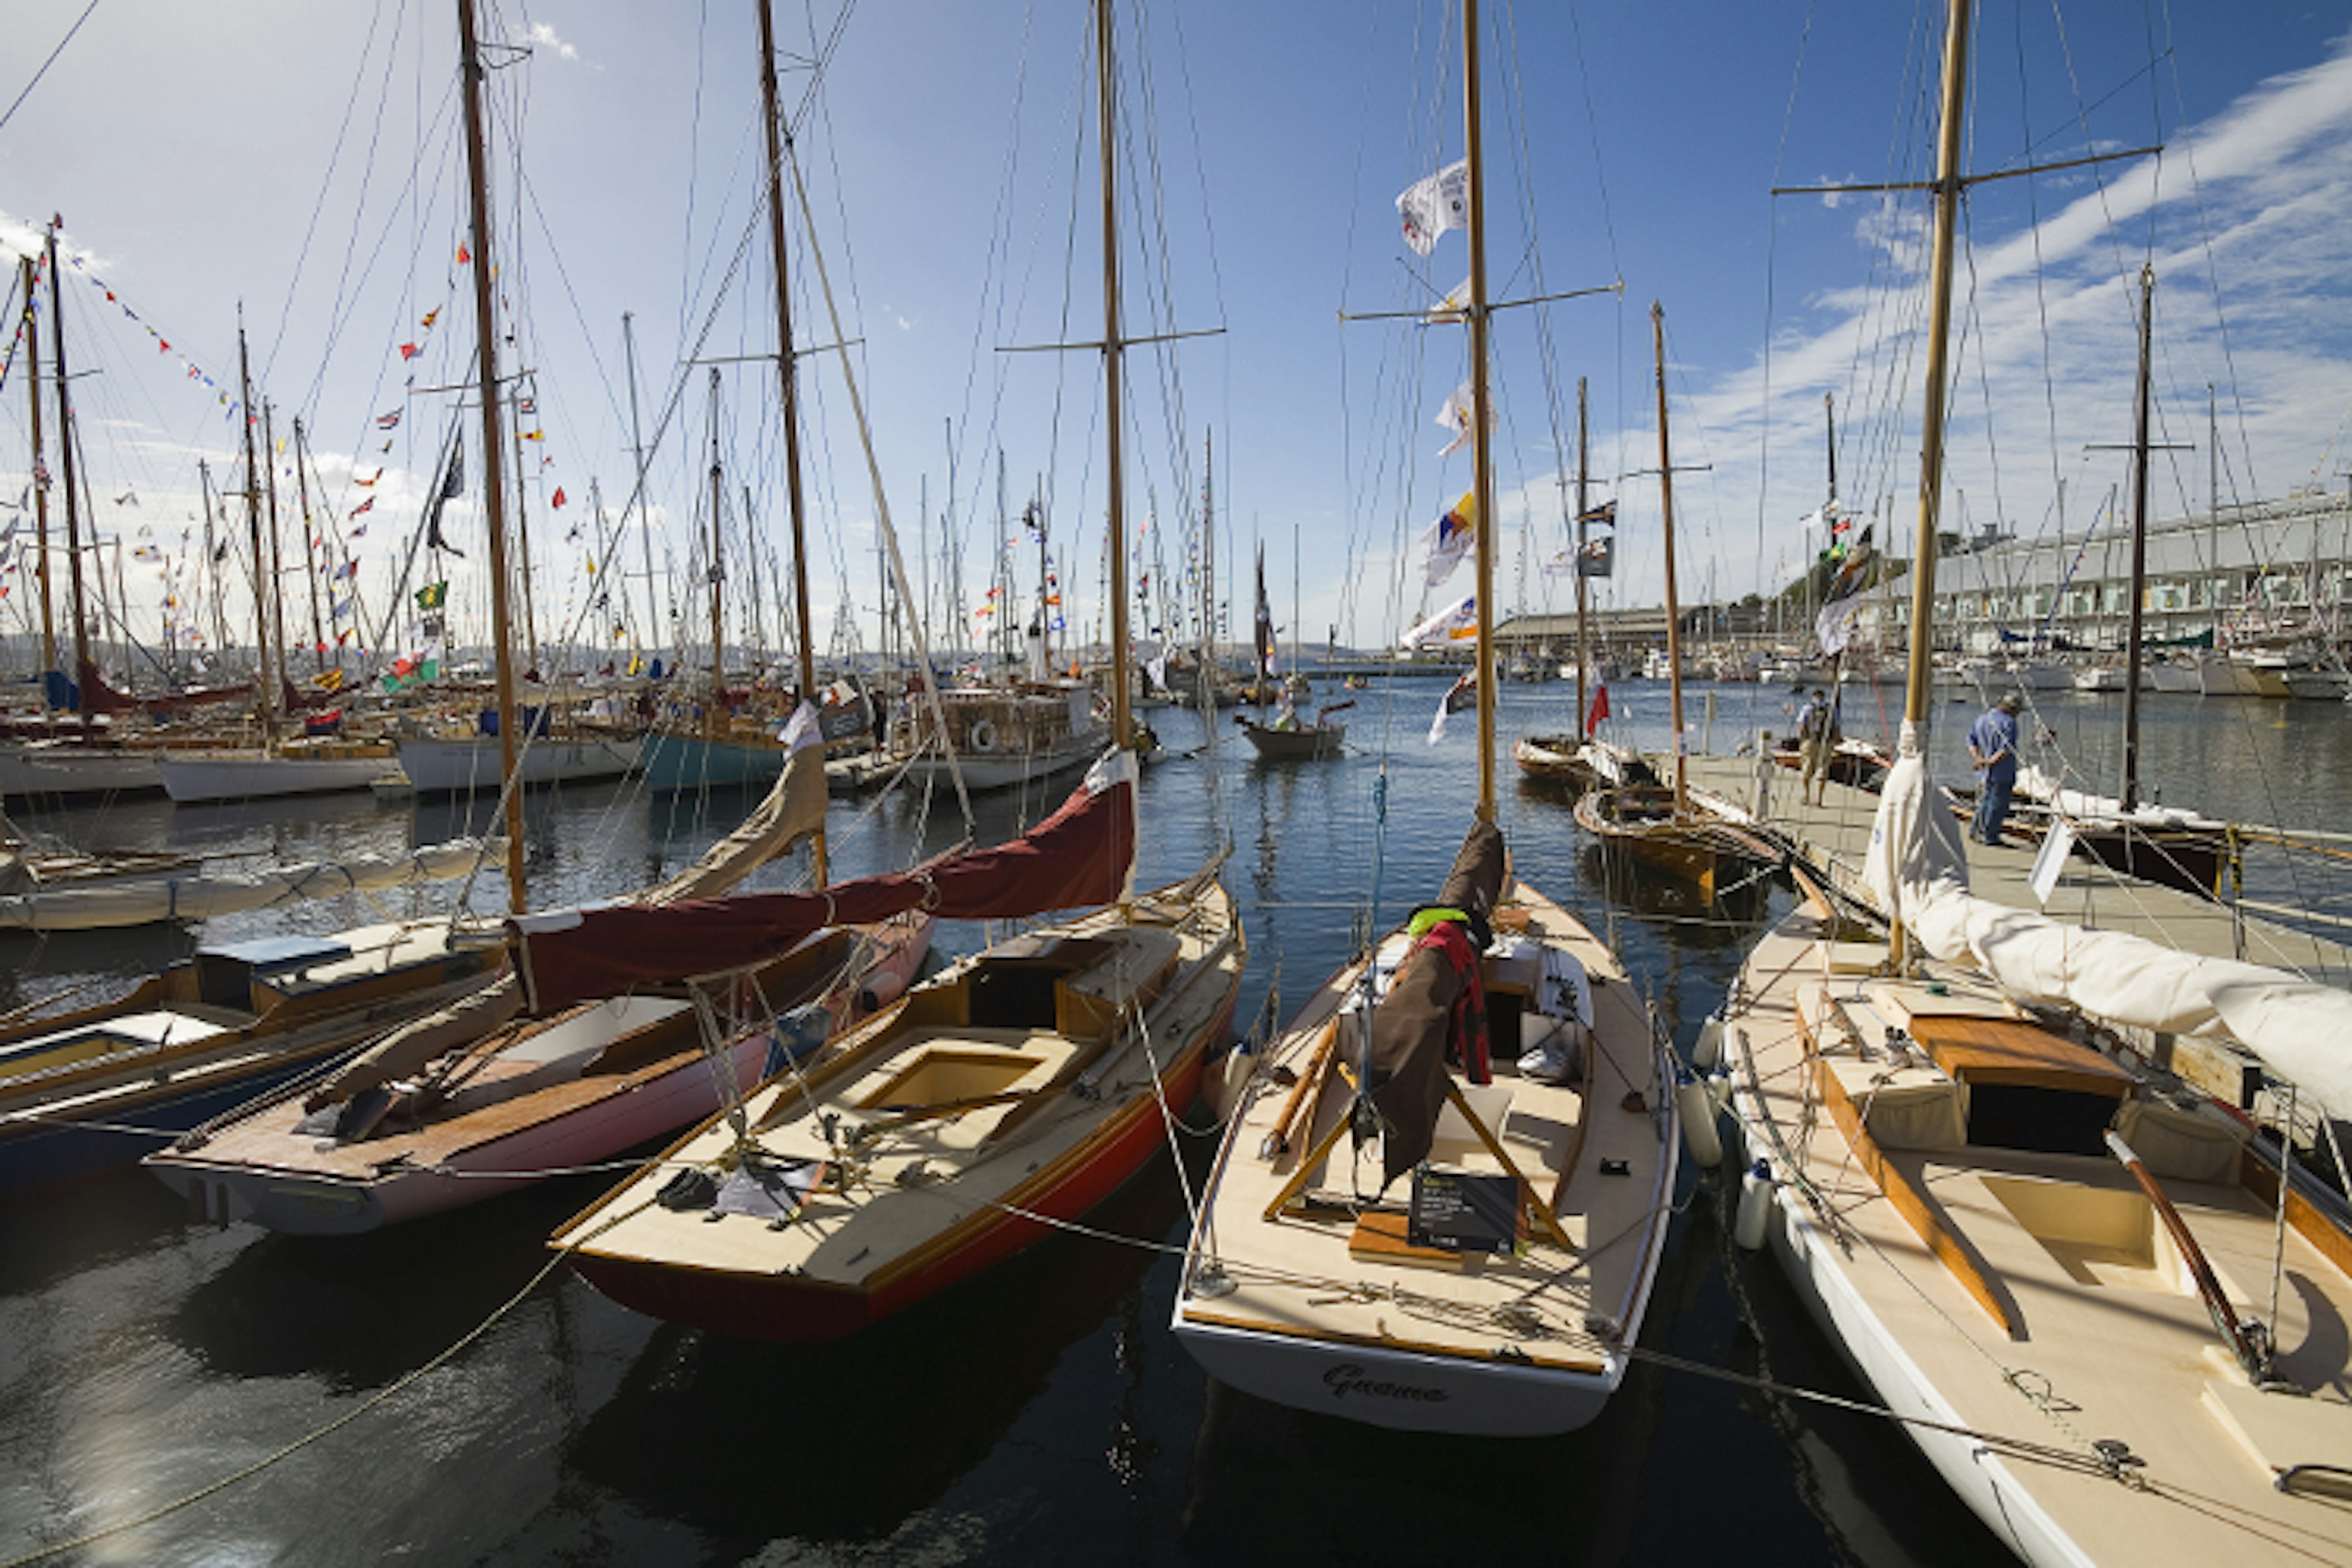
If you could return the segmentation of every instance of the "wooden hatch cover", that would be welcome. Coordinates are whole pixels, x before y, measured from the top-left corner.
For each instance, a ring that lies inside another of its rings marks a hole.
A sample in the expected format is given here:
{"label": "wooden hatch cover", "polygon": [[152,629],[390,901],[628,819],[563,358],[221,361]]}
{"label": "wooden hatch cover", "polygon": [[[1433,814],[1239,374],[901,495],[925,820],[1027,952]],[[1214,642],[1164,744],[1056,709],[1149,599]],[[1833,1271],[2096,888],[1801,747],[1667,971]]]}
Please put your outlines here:
{"label": "wooden hatch cover", "polygon": [[2126,1069],[2095,1052],[2029,1021],[2014,1018],[1914,1014],[1908,1030],[1943,1070],[1956,1079],[1975,1085],[2031,1087],[2093,1094],[2118,1100],[2127,1094],[2135,1080]]}

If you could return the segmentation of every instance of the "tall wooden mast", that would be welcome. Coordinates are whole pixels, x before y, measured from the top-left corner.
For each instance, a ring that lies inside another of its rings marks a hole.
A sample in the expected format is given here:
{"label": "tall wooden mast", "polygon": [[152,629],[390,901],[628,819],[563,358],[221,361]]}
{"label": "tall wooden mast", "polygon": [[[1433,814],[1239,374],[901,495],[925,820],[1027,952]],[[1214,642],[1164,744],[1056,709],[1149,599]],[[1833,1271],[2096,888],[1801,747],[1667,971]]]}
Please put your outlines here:
{"label": "tall wooden mast", "polygon": [[[802,699],[815,702],[817,689],[808,576],[806,538],[797,411],[796,370],[793,337],[782,195],[782,129],[774,68],[775,50],[771,0],[759,0],[760,66],[768,164],[768,205],[777,319],[777,353],[789,517],[793,541],[795,620],[799,630],[799,687]],[[812,837],[812,875],[820,888],[829,881],[825,835],[821,823]]]}
{"label": "tall wooden mast", "polygon": [[1475,689],[1479,740],[1479,785],[1476,814],[1480,821],[1492,823],[1496,816],[1494,603],[1492,540],[1495,529],[1489,412],[1488,331],[1484,220],[1477,0],[1464,0],[1465,109],[1466,127],[1469,289],[1466,313],[1470,338],[1474,474],[1476,638]]}
{"label": "tall wooden mast", "polygon": [[26,346],[29,430],[32,460],[36,477],[33,490],[37,527],[37,573],[42,631],[42,667],[45,671],[58,669],[56,637],[48,551],[48,521],[47,471],[43,445],[40,359],[35,309],[36,268],[30,256],[19,258],[24,294],[24,341]]}
{"label": "tall wooden mast", "polygon": [[238,338],[240,389],[243,404],[243,441],[246,479],[245,500],[247,518],[257,642],[255,678],[256,710],[262,734],[271,733],[278,690],[270,679],[271,647],[268,626],[267,574],[268,570],[263,531],[260,470],[254,440],[256,419],[249,373],[249,363],[240,305]]}
{"label": "tall wooden mast", "polygon": [[1129,626],[1123,514],[1122,383],[1115,174],[1117,144],[1114,89],[1115,62],[1109,0],[1096,0],[1097,51],[1103,252],[1104,358],[1108,451],[1107,495],[1111,605],[1111,726],[1114,744],[1124,749],[1132,745],[1129,661]]}
{"label": "tall wooden mast", "polygon": [[705,738],[715,745],[723,734],[724,673],[723,656],[724,565],[723,548],[723,469],[720,458],[719,412],[720,373],[715,365],[709,371],[710,452],[709,471],[710,518],[708,572],[709,627],[711,643],[711,693],[705,718]]}
{"label": "tall wooden mast", "polygon": [[74,436],[70,415],[69,381],[65,344],[56,227],[52,225],[47,241],[50,288],[52,340],[58,402],[60,475],[64,489],[68,561],[69,610],[73,625],[75,664],[72,678],[78,692],[77,710],[87,715],[89,694],[79,689],[95,670],[89,657],[88,626],[84,605],[84,589]]}
{"label": "tall wooden mast", "polygon": [[[322,566],[319,532],[315,526],[307,487],[307,461],[304,424],[299,416],[294,420],[293,437],[299,505],[303,532],[303,555],[307,565],[308,593],[310,614],[314,673],[324,673],[329,647],[320,605],[320,593]],[[328,597],[333,597],[331,584]]]}
{"label": "tall wooden mast", "polygon": [[2123,763],[2120,803],[2123,812],[2131,813],[2138,805],[2139,700],[2147,551],[2147,531],[2151,380],[2152,307],[2154,277],[2152,266],[2144,263],[2140,276],[2141,290],[2134,438],[2134,511],[2125,678]]}
{"label": "tall wooden mast", "polygon": [[521,794],[517,775],[518,750],[516,688],[511,643],[505,527],[503,459],[497,360],[497,330],[486,150],[480,98],[484,69],[478,47],[474,0],[457,0],[461,41],[462,100],[467,138],[472,234],[470,246],[478,335],[478,363],[491,597],[509,909],[519,913],[527,908]]}
{"label": "tall wooden mast", "polygon": [[1962,183],[1959,169],[1970,0],[1950,0],[1942,79],[1937,171],[1934,185],[1934,228],[1931,254],[1929,335],[1921,442],[1918,518],[1916,535],[1903,750],[1915,753],[1926,745],[1931,698],[1930,654],[1945,432],[1948,341],[1957,208]]}
{"label": "tall wooden mast", "polygon": [[1577,732],[1580,740],[1589,735],[1586,682],[1589,643],[1589,586],[1586,573],[1586,551],[1589,542],[1589,437],[1587,378],[1580,376],[1578,397],[1578,470],[1576,485],[1575,554],[1572,563],[1576,597],[1577,630],[1576,709]]}
{"label": "tall wooden mast", "polygon": [[1654,300],[1653,316],[1661,490],[1664,572],[1675,811],[1678,818],[1687,814],[1685,727],[1681,682],[1681,647],[1672,477],[1662,304]]}

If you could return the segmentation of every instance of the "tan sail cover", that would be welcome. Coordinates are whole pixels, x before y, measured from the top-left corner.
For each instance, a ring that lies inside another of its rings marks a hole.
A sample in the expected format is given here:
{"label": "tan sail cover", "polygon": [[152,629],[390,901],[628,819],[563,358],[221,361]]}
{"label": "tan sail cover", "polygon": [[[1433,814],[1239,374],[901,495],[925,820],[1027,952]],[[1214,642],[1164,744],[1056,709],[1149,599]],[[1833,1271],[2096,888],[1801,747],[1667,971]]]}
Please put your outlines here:
{"label": "tan sail cover", "polygon": [[2352,1117],[2352,992],[2307,981],[2286,972],[2242,962],[2188,954],[2126,933],[2091,930],[1976,898],[1969,893],[1957,817],[1908,742],[1885,782],[1865,859],[1864,881],[1924,948],[1937,958],[1978,967],[2004,990],[2023,1000],[2074,1006],[2099,1019],[2168,1034],[2231,1038],[2257,1055],[2275,1073],[2318,1099],[2333,1117]]}

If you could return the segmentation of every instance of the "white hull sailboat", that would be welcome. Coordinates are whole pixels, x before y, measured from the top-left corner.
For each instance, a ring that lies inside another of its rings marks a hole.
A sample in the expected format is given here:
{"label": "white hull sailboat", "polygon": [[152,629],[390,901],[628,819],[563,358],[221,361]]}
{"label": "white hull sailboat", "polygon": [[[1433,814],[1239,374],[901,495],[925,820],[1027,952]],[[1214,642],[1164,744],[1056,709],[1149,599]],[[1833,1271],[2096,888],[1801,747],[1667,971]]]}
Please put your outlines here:
{"label": "white hull sailboat", "polygon": [[[1246,937],[1213,858],[1185,881],[1139,895],[1132,887],[1139,831],[1121,489],[1119,328],[1112,133],[1102,138],[1111,662],[1111,749],[1063,807],[1014,844],[799,897],[772,895],[667,911],[587,911],[576,930],[520,933],[520,967],[536,986],[580,976],[610,987],[637,966],[724,968],[728,958],[812,920],[865,920],[889,910],[920,909],[944,918],[1017,921],[1068,909],[1087,911],[1008,936],[937,975],[843,1037],[813,1070],[782,1074],[666,1152],[662,1169],[624,1185],[563,1227],[553,1239],[592,1284],[629,1306],[675,1321],[747,1336],[805,1341],[846,1335],[964,1279],[1085,1214],[1164,1152],[1229,1028],[1246,957]],[[1097,0],[1094,48],[1103,127],[1113,126],[1111,7]],[[1076,687],[1042,695],[1070,730],[1083,729],[1087,692]],[[769,108],[772,205],[777,181],[772,49],[762,48],[761,86]],[[879,493],[878,517],[901,593],[907,578]]]}
{"label": "white hull sailboat", "polygon": [[364,789],[396,765],[393,746],[380,743],[290,742],[272,752],[164,752],[155,763],[163,789],[175,803],[205,804]]}
{"label": "white hull sailboat", "polygon": [[2158,1052],[2184,1035],[2234,1037],[2332,1117],[2352,1112],[2352,994],[2250,964],[2192,956],[2123,932],[2085,929],[1972,898],[1956,817],[1923,761],[1941,465],[1969,0],[1952,0],[1946,40],[1933,252],[1909,685],[1899,755],[1881,794],[1862,882],[1892,925],[1850,918],[1854,904],[1807,876],[1805,902],[1757,945],[1699,1049],[1728,1068],[1731,1110],[1748,1160],[1733,1232],[1770,1250],[1886,1413],[2000,1541],[2031,1564],[2352,1561],[2352,1241],[2340,1201],[2251,1145],[2252,1123],[2165,1071]]}
{"label": "white hull sailboat", "polygon": [[[404,738],[398,744],[399,767],[418,795],[478,792],[503,787],[500,745],[497,738],[439,739]],[[518,752],[516,781],[527,786],[604,781],[625,776],[639,765],[643,745],[641,738],[614,736],[579,739],[534,739]]]}
{"label": "white hull sailboat", "polygon": [[[1462,1086],[1435,1125],[1414,1199],[1380,1198],[1381,1162],[1352,1166],[1349,1139],[1373,1025],[1414,944],[1402,931],[1328,981],[1263,1058],[1213,1168],[1173,1317],[1179,1341],[1220,1382],[1277,1403],[1387,1427],[1502,1436],[1556,1435],[1591,1423],[1622,1379],[1643,1324],[1664,1234],[1679,1154],[1664,1044],[1642,999],[1611,952],[1549,900],[1513,880],[1492,908],[1496,941],[1480,958],[1481,984],[1498,1047],[1490,1087]],[[1540,1198],[1518,1236],[1483,1252],[1414,1234],[1444,1189],[1500,1194],[1499,1215],[1515,1215],[1514,1188]],[[1517,1045],[1558,1035],[1589,1041],[1571,1078],[1544,1082],[1519,1070]],[[1364,1006],[1366,966],[1373,968],[1373,1007]]]}
{"label": "white hull sailboat", "polygon": [[[1485,615],[1476,617],[1479,784],[1475,818],[1435,902],[1332,977],[1261,1058],[1231,1117],[1192,1233],[1172,1318],[1177,1339],[1220,1381],[1271,1401],[1384,1427],[1492,1436],[1561,1434],[1591,1423],[1622,1380],[1643,1323],[1671,1211],[1681,1128],[1664,1036],[1614,955],[1566,911],[1515,876],[1496,816],[1495,647]],[[1493,518],[1475,0],[1465,0],[1465,207],[1470,216],[1469,336],[1475,517]],[[1493,531],[1475,529],[1475,604],[1493,604]]]}

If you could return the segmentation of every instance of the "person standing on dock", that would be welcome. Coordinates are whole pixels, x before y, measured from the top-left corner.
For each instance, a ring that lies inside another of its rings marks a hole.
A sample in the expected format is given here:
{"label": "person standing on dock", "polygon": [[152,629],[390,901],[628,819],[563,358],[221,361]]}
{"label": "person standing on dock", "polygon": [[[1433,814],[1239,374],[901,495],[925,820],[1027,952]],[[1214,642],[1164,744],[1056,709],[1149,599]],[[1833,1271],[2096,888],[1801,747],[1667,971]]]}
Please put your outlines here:
{"label": "person standing on dock", "polygon": [[1836,711],[1824,689],[1814,688],[1796,717],[1801,764],[1801,796],[1806,805],[1825,805],[1828,771],[1841,736]]}
{"label": "person standing on dock", "polygon": [[2010,806],[2018,767],[2019,714],[2022,707],[2021,696],[2013,691],[2005,694],[1973,722],[1967,737],[1974,767],[1983,775],[1970,836],[1981,843],[1999,846]]}

